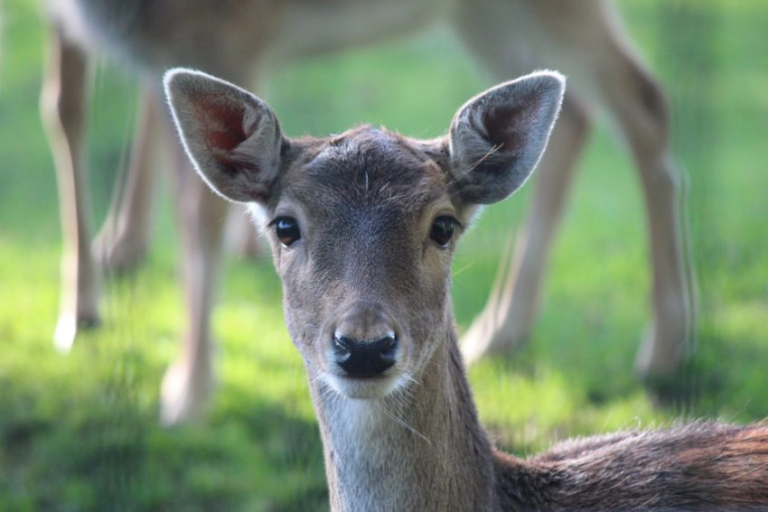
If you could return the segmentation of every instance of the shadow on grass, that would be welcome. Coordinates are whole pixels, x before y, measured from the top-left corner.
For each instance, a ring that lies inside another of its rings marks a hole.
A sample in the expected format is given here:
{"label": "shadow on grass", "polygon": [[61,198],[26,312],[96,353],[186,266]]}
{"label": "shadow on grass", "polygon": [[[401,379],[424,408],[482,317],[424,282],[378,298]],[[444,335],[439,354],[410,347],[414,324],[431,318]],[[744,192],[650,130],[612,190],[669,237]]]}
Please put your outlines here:
{"label": "shadow on grass", "polygon": [[28,388],[3,382],[6,392],[0,404],[1,469],[0,493],[4,507],[17,510],[321,510],[328,505],[319,436],[314,422],[299,418],[280,407],[254,403],[245,396],[235,399],[242,402],[237,411],[216,412],[207,423],[166,430],[158,426],[154,408],[141,407],[128,391],[124,394],[102,388],[79,398],[76,408],[61,390]]}

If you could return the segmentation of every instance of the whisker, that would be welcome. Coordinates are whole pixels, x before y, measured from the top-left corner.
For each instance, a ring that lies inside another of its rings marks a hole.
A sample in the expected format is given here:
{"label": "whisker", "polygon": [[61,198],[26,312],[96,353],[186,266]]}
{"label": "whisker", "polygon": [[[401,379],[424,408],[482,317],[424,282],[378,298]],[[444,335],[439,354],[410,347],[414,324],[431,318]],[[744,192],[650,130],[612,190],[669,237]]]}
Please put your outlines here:
{"label": "whisker", "polygon": [[504,145],[494,145],[479,159],[466,169],[459,172],[448,182],[447,187],[449,189],[459,182],[463,178],[471,172],[491,156],[500,150]]}
{"label": "whisker", "polygon": [[494,146],[482,157],[475,162],[467,168],[459,172],[450,180],[446,186],[449,189],[460,182],[462,179],[473,171],[486,160],[491,156],[497,152],[502,146]]}
{"label": "whisker", "polygon": [[432,444],[430,440],[420,432],[416,429],[410,425],[404,420],[391,413],[385,406],[383,402],[379,402],[378,406],[385,414],[397,423],[406,429],[426,442],[430,445]]}
{"label": "whisker", "polygon": [[[404,378],[408,380],[408,382],[412,383],[418,386],[423,387],[423,384],[412,376],[408,374],[404,374]],[[409,389],[410,392],[410,388],[406,388],[404,389]]]}
{"label": "whisker", "polygon": [[471,261],[461,268],[453,271],[451,276],[455,277],[470,269],[474,266],[476,265],[476,261]]}

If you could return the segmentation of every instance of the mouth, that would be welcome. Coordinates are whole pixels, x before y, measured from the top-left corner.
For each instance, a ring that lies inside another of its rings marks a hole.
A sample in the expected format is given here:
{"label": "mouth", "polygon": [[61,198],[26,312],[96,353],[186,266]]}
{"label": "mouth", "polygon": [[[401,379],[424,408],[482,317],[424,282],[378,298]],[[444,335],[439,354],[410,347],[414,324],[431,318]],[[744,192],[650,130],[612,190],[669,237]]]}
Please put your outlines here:
{"label": "mouth", "polygon": [[323,373],[323,379],[328,385],[331,388],[343,397],[353,399],[378,399],[386,397],[401,385],[403,378],[397,374],[360,377],[356,377],[345,375],[341,375],[330,373]]}

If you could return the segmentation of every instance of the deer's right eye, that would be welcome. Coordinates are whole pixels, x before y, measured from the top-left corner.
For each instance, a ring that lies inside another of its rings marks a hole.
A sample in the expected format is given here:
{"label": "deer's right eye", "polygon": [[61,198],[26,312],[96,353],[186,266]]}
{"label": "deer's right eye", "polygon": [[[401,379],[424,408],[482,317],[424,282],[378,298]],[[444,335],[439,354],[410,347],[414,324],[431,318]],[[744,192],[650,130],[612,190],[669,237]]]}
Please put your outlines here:
{"label": "deer's right eye", "polygon": [[455,218],[445,215],[447,216],[441,216],[435,219],[431,228],[430,237],[439,247],[446,248],[452,239],[455,229],[458,223]]}
{"label": "deer's right eye", "polygon": [[289,217],[278,217],[269,224],[274,227],[277,239],[286,247],[290,246],[301,238],[301,233],[298,226],[298,223],[295,218]]}

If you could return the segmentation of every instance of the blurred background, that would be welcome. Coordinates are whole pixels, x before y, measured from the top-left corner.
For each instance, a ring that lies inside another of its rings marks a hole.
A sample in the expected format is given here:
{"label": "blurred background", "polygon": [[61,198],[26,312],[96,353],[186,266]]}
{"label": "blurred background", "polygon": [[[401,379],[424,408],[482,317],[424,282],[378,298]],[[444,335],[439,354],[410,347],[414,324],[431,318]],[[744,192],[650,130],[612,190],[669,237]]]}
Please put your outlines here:
{"label": "blurred background", "polygon": [[[280,286],[270,262],[228,258],[215,319],[218,389],[206,420],[168,431],[157,424],[158,387],[166,366],[175,354],[183,320],[176,266],[177,238],[165,173],[157,204],[154,243],[148,261],[134,276],[106,278],[102,328],[82,335],[68,356],[53,351],[52,336],[57,318],[61,243],[54,169],[37,113],[45,33],[37,0],[6,0],[3,9],[2,54],[0,61],[0,510],[324,510],[327,498],[321,446],[299,356],[289,340],[282,321]],[[580,170],[565,222],[554,247],[540,316],[528,348],[512,356],[480,362],[469,371],[483,420],[501,447],[524,456],[565,437],[670,423],[678,418],[719,418],[743,423],[768,417],[768,55],[768,3],[761,1],[619,0],[629,33],[672,99],[675,155],[689,176],[687,204],[693,257],[699,292],[698,349],[676,386],[682,399],[673,407],[657,408],[631,373],[632,363],[649,317],[647,249],[640,191],[631,162],[604,122],[594,131]],[[438,27],[416,36],[374,47],[305,61],[273,75],[264,92],[289,135],[336,133],[358,123],[383,124],[410,136],[429,137],[444,133],[457,106],[492,83],[477,71],[448,30]],[[105,63],[97,69],[89,133],[90,186],[97,227],[105,215],[118,169],[127,161],[138,90],[133,79]],[[523,218],[531,187],[488,211],[464,240],[454,263],[454,301],[461,330],[485,304],[501,253]]]}

